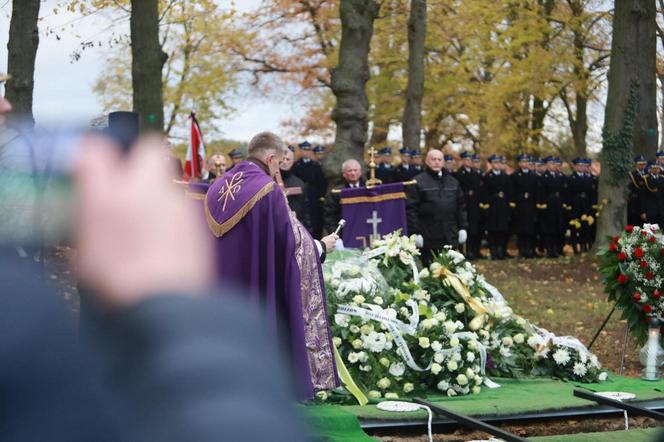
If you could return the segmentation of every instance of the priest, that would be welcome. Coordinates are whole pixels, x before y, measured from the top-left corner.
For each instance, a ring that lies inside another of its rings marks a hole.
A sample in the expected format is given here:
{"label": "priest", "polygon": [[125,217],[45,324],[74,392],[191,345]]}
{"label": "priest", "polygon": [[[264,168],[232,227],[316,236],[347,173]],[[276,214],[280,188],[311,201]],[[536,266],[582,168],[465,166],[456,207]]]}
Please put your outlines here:
{"label": "priest", "polygon": [[316,242],[289,209],[285,195],[273,178],[278,174],[280,160],[288,149],[279,137],[269,132],[263,132],[255,136],[249,143],[247,160],[241,162],[211,185],[205,200],[205,210],[208,226],[216,239],[218,275],[223,285],[244,288],[248,295],[264,312],[267,325],[280,344],[289,349],[299,399],[311,399],[316,391],[335,388],[338,384],[330,329],[328,324],[321,262],[327,250],[332,248],[337,236],[331,235]]}

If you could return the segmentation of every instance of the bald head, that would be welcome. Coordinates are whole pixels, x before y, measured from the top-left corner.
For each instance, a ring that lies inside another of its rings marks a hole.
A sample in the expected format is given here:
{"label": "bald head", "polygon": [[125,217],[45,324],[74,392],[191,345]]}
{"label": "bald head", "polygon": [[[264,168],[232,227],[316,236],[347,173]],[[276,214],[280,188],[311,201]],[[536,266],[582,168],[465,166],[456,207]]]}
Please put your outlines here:
{"label": "bald head", "polygon": [[442,151],[436,149],[432,149],[427,153],[426,160],[426,164],[429,168],[435,172],[439,172],[442,170],[444,162],[444,157]]}

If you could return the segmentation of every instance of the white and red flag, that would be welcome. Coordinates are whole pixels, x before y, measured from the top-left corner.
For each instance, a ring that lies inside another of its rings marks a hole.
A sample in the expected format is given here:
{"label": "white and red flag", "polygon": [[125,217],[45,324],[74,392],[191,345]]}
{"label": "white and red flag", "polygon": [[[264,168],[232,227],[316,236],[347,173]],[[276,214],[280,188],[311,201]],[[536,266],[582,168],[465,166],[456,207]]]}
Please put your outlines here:
{"label": "white and red flag", "polygon": [[192,178],[202,178],[202,167],[206,159],[205,146],[200,128],[194,112],[190,114],[191,129],[190,132],[190,142],[186,154],[184,170],[184,177],[186,181]]}

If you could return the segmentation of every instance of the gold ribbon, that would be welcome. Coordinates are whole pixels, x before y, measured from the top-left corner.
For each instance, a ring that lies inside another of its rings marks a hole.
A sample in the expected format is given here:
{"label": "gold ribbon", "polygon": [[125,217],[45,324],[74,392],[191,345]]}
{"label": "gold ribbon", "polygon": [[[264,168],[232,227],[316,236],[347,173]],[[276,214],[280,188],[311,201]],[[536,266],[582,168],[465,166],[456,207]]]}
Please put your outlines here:
{"label": "gold ribbon", "polygon": [[356,399],[361,406],[368,404],[368,399],[356,384],[352,378],[339,353],[335,345],[334,348],[334,354],[338,372],[340,378],[346,388]]}

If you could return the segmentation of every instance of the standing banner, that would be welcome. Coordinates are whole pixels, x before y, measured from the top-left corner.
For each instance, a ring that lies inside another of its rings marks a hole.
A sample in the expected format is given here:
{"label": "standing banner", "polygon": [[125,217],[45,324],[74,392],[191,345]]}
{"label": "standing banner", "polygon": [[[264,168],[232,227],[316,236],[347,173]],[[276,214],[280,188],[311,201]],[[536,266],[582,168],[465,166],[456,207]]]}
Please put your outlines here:
{"label": "standing banner", "polygon": [[344,246],[350,248],[362,248],[369,247],[374,240],[400,229],[403,235],[407,233],[405,202],[406,197],[403,183],[381,185],[369,188],[352,188],[342,189],[340,200],[342,211],[342,217],[346,222],[342,236]]}

